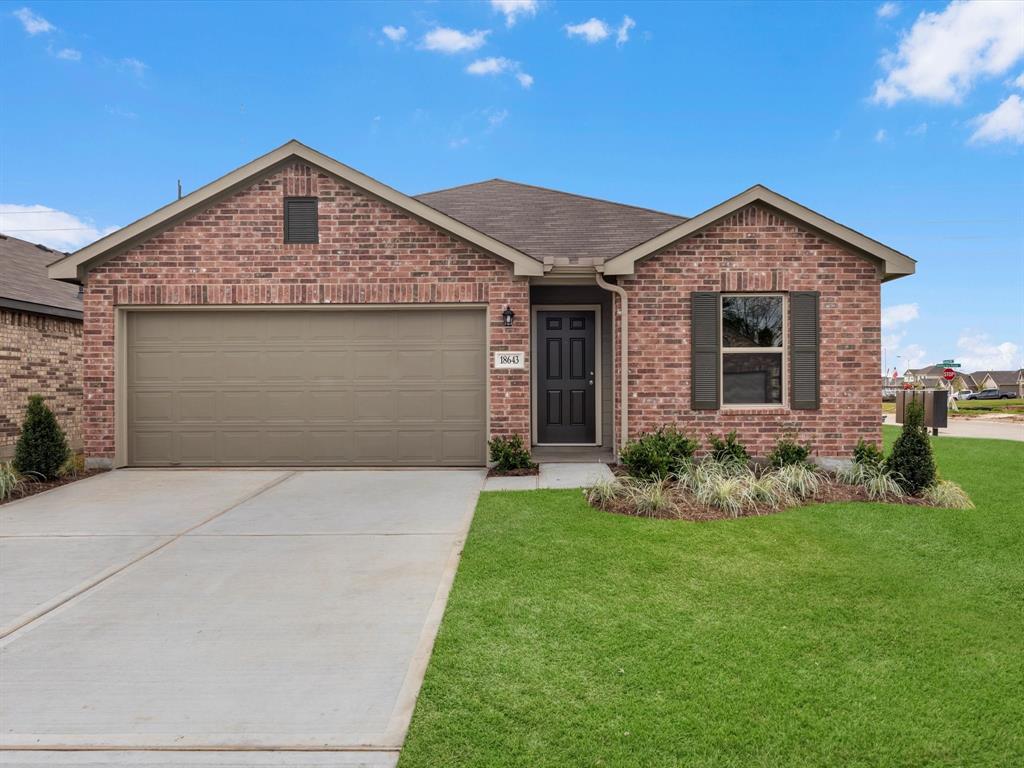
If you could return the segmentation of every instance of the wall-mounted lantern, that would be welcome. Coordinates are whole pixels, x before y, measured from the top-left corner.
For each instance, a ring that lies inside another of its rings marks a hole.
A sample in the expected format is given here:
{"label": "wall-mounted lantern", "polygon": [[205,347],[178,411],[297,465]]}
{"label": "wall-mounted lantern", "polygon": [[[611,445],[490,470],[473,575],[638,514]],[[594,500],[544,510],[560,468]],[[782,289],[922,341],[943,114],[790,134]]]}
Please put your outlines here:
{"label": "wall-mounted lantern", "polygon": [[505,310],[502,313],[505,328],[506,327],[512,327],[515,314],[511,309],[510,306],[506,306]]}

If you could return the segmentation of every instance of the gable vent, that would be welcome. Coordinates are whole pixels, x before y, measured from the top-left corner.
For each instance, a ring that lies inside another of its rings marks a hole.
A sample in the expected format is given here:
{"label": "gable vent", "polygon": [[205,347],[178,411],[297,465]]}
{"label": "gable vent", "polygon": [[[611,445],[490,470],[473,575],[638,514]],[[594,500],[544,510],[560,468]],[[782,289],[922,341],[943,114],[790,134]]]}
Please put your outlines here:
{"label": "gable vent", "polygon": [[284,199],[284,243],[318,243],[318,199],[313,197],[290,197]]}

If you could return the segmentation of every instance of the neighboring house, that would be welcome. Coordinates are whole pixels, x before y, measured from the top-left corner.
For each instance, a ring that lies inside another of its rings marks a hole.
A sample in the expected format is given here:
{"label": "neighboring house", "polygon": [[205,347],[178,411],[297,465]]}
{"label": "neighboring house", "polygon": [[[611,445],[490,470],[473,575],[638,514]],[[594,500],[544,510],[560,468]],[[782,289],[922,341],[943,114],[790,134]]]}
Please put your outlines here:
{"label": "neighboring house", "polygon": [[880,356],[880,284],[915,272],[914,260],[759,185],[690,218],[499,180],[410,197],[297,142],[291,142],[52,265],[49,276],[85,286],[86,451],[90,465],[483,465],[489,435],[520,435],[528,444],[608,448],[670,423],[699,438],[735,429],[753,451],[764,455],[782,435],[794,432],[821,456],[848,456],[859,439],[880,440],[877,369]]}
{"label": "neighboring house", "polygon": [[1004,391],[1015,392],[1017,397],[1024,397],[1024,368],[1014,370],[1003,370],[999,371],[991,370],[975,372],[972,376],[978,384],[976,391],[996,388]]}
{"label": "neighboring house", "polygon": [[82,443],[81,416],[82,394],[82,301],[77,287],[49,279],[46,266],[66,254],[0,233],[0,460],[7,460],[12,456],[30,394],[41,394],[54,411],[73,448],[80,448]]}

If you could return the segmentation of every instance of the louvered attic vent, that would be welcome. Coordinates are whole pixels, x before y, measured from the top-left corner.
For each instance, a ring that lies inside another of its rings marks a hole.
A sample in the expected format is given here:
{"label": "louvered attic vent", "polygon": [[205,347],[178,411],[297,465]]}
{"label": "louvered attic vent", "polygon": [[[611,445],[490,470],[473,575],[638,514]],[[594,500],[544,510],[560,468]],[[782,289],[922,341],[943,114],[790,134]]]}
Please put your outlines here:
{"label": "louvered attic vent", "polygon": [[284,199],[284,243],[318,243],[318,199],[311,197],[290,197]]}

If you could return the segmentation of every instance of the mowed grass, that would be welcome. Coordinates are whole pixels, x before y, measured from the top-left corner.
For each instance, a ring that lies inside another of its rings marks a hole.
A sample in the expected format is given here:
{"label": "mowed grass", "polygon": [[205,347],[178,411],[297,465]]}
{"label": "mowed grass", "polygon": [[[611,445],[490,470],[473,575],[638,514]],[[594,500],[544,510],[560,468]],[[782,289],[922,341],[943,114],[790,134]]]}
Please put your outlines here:
{"label": "mowed grass", "polygon": [[[959,411],[949,411],[949,415],[978,416],[993,413],[1024,413],[1024,399],[1015,398],[1000,400],[965,400],[957,401]],[[883,401],[882,406],[883,413],[895,413],[895,403],[890,401]]]}
{"label": "mowed grass", "polygon": [[460,766],[1024,766],[1024,443],[938,437],[933,442],[943,476],[961,483],[977,503],[976,511],[951,511],[878,504],[824,504],[765,517],[706,523],[659,521],[614,516],[587,508],[578,490],[482,494],[400,762],[400,768]]}

